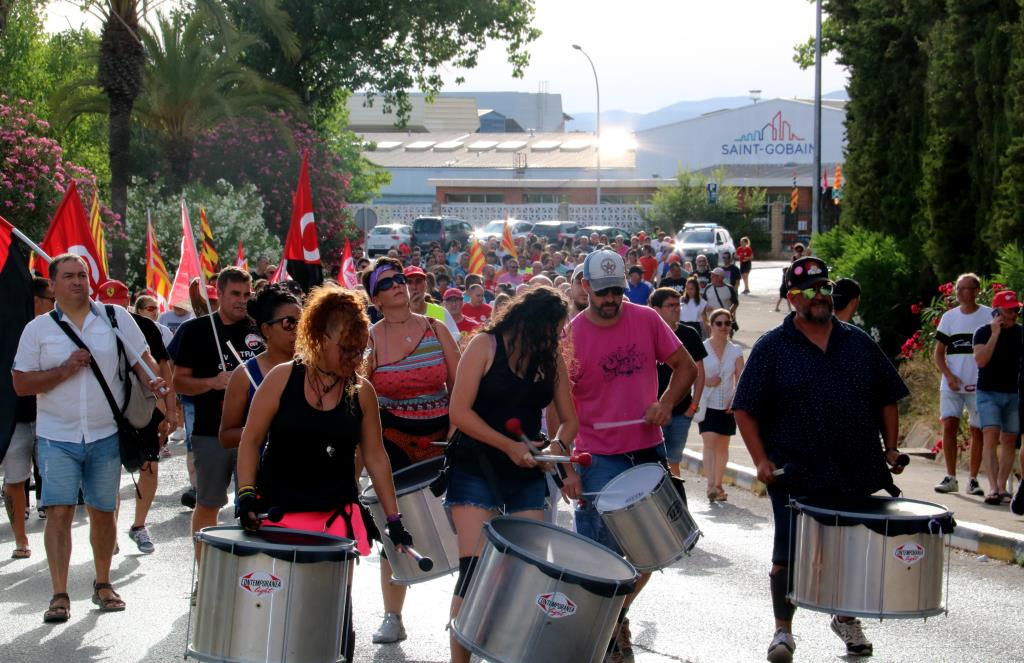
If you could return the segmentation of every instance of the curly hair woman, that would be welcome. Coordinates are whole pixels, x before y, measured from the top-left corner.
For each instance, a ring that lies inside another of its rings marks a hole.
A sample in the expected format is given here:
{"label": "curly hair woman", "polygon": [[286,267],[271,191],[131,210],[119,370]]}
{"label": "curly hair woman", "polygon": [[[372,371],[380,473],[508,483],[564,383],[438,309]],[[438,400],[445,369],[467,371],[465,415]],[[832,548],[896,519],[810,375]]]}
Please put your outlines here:
{"label": "curly hair woman", "polygon": [[[482,328],[470,342],[459,366],[451,401],[451,420],[459,428],[450,455],[452,468],[445,502],[450,511],[458,536],[460,569],[452,604],[451,618],[457,615],[469,586],[473,568],[480,551],[483,524],[501,513],[541,520],[546,500],[546,479],[531,450],[508,428],[509,419],[519,419],[523,433],[532,441],[540,437],[542,411],[553,401],[560,425],[553,441],[554,453],[567,454],[579,427],[571,397],[568,373],[560,347],[561,332],[567,320],[568,303],[556,289],[538,285],[512,300],[511,304]],[[571,466],[566,465],[565,498],[579,498],[579,480]],[[451,661],[469,662],[469,653],[453,638],[451,642]]]}
{"label": "curly hair woman", "polygon": [[[238,454],[238,513],[241,524],[249,530],[261,526],[255,514],[277,506],[286,514],[278,526],[326,533],[355,540],[359,554],[370,554],[369,537],[358,503],[355,466],[357,448],[388,517],[388,535],[398,547],[413,543],[401,523],[388,457],[382,445],[377,399],[372,384],[359,374],[367,344],[369,324],[362,296],[336,286],[322,286],[312,291],[299,324],[296,342],[296,359],[273,368],[256,391],[242,436]],[[345,630],[349,634],[347,660],[352,660],[354,633],[351,629],[351,576]],[[260,459],[258,449],[266,438],[266,447]]]}

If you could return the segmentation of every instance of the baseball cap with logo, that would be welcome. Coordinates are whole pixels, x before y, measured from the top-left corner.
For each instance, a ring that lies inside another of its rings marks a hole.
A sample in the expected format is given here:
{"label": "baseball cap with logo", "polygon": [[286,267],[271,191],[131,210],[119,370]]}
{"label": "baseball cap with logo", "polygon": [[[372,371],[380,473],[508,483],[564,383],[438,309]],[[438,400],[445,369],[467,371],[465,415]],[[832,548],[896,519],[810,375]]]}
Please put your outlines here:
{"label": "baseball cap with logo", "polygon": [[570,282],[575,282],[577,278],[581,278],[583,275],[583,271],[584,263],[582,262],[577,264],[574,269],[571,276]]}
{"label": "baseball cap with logo", "polygon": [[828,268],[824,261],[815,257],[803,257],[793,262],[788,270],[786,280],[787,288],[803,289],[818,284],[828,282]]}
{"label": "baseball cap with logo", "polygon": [[98,287],[98,300],[102,303],[119,303],[129,301],[130,295],[128,288],[123,282],[116,280],[107,280]]}
{"label": "baseball cap with logo", "polygon": [[407,278],[414,277],[419,277],[426,278],[426,275],[423,269],[417,266],[409,266],[404,268],[403,273]]}
{"label": "baseball cap with logo", "polygon": [[994,295],[992,301],[992,307],[1002,309],[1018,309],[1022,306],[1015,292],[1011,290],[1002,290]]}
{"label": "baseball cap with logo", "polygon": [[443,294],[443,300],[454,299],[463,299],[463,292],[457,288],[448,288]]}
{"label": "baseball cap with logo", "polygon": [[589,282],[591,290],[598,291],[613,287],[626,288],[625,267],[622,257],[616,252],[609,250],[599,250],[588,255],[583,264],[583,278]]}

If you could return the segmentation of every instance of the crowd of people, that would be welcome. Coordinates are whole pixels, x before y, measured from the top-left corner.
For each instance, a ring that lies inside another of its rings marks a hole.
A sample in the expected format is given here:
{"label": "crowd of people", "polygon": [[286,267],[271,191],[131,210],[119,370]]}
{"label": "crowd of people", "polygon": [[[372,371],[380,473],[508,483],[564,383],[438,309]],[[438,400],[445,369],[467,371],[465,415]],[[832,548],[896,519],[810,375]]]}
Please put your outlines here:
{"label": "crowd of people", "polygon": [[[540,520],[560,497],[573,502],[576,532],[622,554],[591,498],[635,464],[657,463],[677,477],[689,428],[696,421],[702,438],[708,501],[727,501],[723,480],[730,437],[740,432],[772,499],[776,527],[770,583],[776,626],[768,660],[791,661],[793,605],[786,600],[790,539],[786,509],[791,495],[861,496],[891,485],[898,423],[895,404],[908,392],[889,361],[865,333],[847,322],[860,294],[855,282],[833,284],[824,261],[795,254],[779,293],[795,311],[758,341],[746,361],[733,336],[754,253],[745,237],[736,253],[685,261],[667,235],[657,231],[628,238],[596,236],[549,244],[532,236],[518,240],[514,254],[488,242],[480,274],[469,273],[469,254],[458,245],[403,248],[374,260],[354,251],[360,284],[351,290],[329,281],[305,294],[292,282],[269,283],[270,266],[260,259],[254,272],[225,267],[207,288],[194,281],[189,300],[160,314],[156,298],[140,292],[129,307],[129,290],[116,280],[102,285],[91,300],[86,263],[70,253],[54,258],[48,277],[34,280],[36,316],[23,333],[13,371],[20,421],[2,469],[18,559],[32,556],[21,515],[28,516],[27,487],[36,464],[39,513],[46,518],[45,546],[53,590],[43,621],[57,623],[71,618],[67,584],[72,518],[79,502],[87,506],[95,568],[93,601],[105,612],[127,607],[111,583],[121,469],[119,442],[131,388],[147,391],[156,402],[149,422],[137,430],[150,452],[140,471],[130,538],[144,554],[156,550],[145,520],[156,490],[158,462],[169,439],[186,442],[190,485],[180,501],[192,510],[192,532],[217,524],[222,508],[233,501],[242,527],[276,526],[330,533],[352,539],[363,556],[385,537],[399,550],[414,543],[398,512],[393,473],[445,453],[449,467],[445,503],[458,535],[459,569],[449,615],[456,618],[473,576],[485,522],[504,513]],[[940,321],[936,362],[942,372],[944,432],[954,436],[965,407],[978,440],[968,491],[975,494],[982,458],[992,487],[985,501],[1005,504],[1017,430],[1017,392],[1023,342],[1015,294],[999,293],[995,318],[975,301],[978,279],[967,273],[956,284],[960,305]],[[391,564],[382,556],[380,584],[385,615],[371,641],[390,644],[408,637],[401,615],[408,588],[391,582]],[[651,576],[647,573],[626,600],[605,660],[633,660],[628,611]],[[871,654],[871,646],[854,617],[835,616],[831,625],[851,655]],[[543,447],[557,454],[590,453],[590,466],[562,463],[560,496],[546,477],[553,467],[534,458]],[[388,518],[380,532],[359,502],[357,477],[365,470]],[[779,480],[775,470],[812,454],[817,462],[804,478]],[[950,476],[935,490],[956,491],[956,442],[945,445]],[[355,645],[350,578],[345,629],[349,658]],[[453,637],[451,660],[469,661],[469,652]],[[285,512],[276,524],[259,520],[269,505]],[[595,423],[643,421],[609,430]],[[1024,513],[1020,490],[1011,508]],[[507,429],[510,419],[520,420],[522,432]],[[842,441],[822,449],[821,438]]]}

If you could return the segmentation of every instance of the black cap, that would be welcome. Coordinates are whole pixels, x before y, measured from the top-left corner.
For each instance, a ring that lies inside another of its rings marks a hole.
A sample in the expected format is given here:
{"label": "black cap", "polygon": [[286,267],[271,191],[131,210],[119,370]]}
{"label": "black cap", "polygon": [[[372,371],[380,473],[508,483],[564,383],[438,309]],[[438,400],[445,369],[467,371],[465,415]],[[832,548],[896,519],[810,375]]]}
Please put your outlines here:
{"label": "black cap", "polygon": [[639,266],[634,265],[629,268],[628,273],[631,274],[636,273],[643,274],[644,272],[643,268]]}
{"label": "black cap", "polygon": [[793,262],[787,273],[787,288],[803,289],[818,284],[828,282],[828,268],[824,261],[815,257],[803,257]]}

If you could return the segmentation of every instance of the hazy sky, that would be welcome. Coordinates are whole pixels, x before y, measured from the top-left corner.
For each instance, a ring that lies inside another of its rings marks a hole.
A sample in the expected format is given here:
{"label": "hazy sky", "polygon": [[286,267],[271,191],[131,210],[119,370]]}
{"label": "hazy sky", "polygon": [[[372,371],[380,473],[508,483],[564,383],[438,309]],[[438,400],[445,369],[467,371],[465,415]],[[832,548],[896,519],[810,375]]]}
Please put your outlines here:
{"label": "hazy sky", "polygon": [[[678,101],[723,96],[745,96],[751,88],[761,88],[763,98],[813,96],[813,70],[802,71],[792,62],[793,46],[814,34],[814,3],[802,0],[538,0],[535,25],[544,34],[531,45],[531,63],[522,79],[512,79],[503,44],[495,43],[487,48],[474,71],[445,71],[445,79],[452,82],[459,73],[467,79],[463,86],[446,85],[445,91],[536,91],[546,82],[548,92],[561,93],[566,112],[593,111],[595,104],[593,76],[585,57],[570,46],[580,44],[593,60],[600,81],[602,109],[647,112]],[[82,13],[67,1],[53,2],[47,27],[52,30],[82,23]],[[828,57],[823,67],[823,93],[843,88],[846,77],[845,70]]]}

